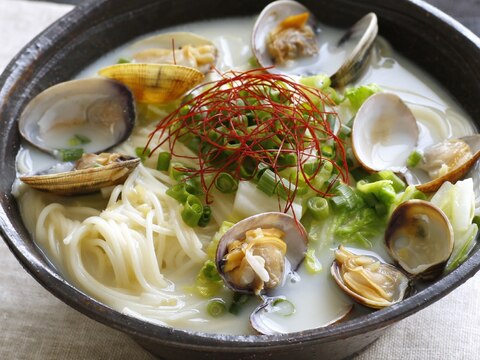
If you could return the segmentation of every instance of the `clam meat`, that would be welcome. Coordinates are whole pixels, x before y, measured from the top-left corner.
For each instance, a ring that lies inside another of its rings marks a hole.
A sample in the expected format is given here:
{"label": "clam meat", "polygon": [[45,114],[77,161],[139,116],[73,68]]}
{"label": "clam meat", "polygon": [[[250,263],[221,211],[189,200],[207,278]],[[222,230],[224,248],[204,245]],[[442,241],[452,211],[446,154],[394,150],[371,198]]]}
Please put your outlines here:
{"label": "clam meat", "polygon": [[[423,152],[423,158],[418,166],[413,170],[411,169],[405,173],[406,180],[411,184],[416,185],[417,189],[426,192],[432,192],[437,191],[444,182],[449,181],[453,183],[464,177],[480,157],[480,134],[476,134],[463,137],[447,139],[441,142],[428,147]],[[428,176],[421,176],[420,171],[424,171]],[[424,181],[420,180],[427,179]]]}
{"label": "clam meat", "polygon": [[289,60],[293,60],[299,57],[316,55],[319,51],[313,28],[307,22],[309,18],[309,13],[305,12],[297,15],[291,15],[281,21],[267,36],[266,44],[268,52],[276,65],[283,65]]}
{"label": "clam meat", "polygon": [[127,156],[115,153],[107,153],[95,154],[87,153],[74,163],[61,163],[45,171],[31,175],[20,176],[20,180],[35,189],[61,195],[72,195],[92,193],[98,191],[103,188],[115,185],[122,184],[128,176],[137,166],[140,162],[139,158]]}
{"label": "clam meat", "polygon": [[100,78],[91,78],[64,82],[53,86],[45,90],[32,99],[22,113],[19,120],[19,131],[23,138],[38,148],[55,156],[57,155],[59,150],[72,148],[80,146],[87,152],[98,153],[106,150],[126,140],[132,131],[135,123],[136,114],[133,96],[129,89],[117,81]]}
{"label": "clam meat", "polygon": [[239,222],[223,235],[219,242],[216,256],[217,268],[226,285],[234,291],[259,295],[267,292],[283,283],[287,274],[291,271],[295,271],[304,258],[307,246],[306,230],[292,216],[282,213],[271,212],[252,216]]}
{"label": "clam meat", "polygon": [[421,200],[409,200],[399,205],[392,214],[385,232],[385,241],[389,252],[392,258],[407,272],[412,275],[424,278],[432,278],[442,271],[453,250],[454,240],[453,230],[449,220],[442,210],[433,204],[429,202]]}
{"label": "clam meat", "polygon": [[210,71],[215,64],[218,56],[218,52],[213,42],[205,38],[195,34],[187,32],[175,32],[157,35],[146,38],[139,41],[130,46],[126,51],[131,54],[130,59],[136,63],[145,63],[168,64],[180,65],[196,69],[205,74]]}
{"label": "clam meat", "polygon": [[331,267],[331,273],[334,279],[341,289],[359,303],[368,307],[379,309],[390,306],[399,302],[404,298],[409,285],[408,277],[392,265],[383,262],[373,256],[357,254],[347,250],[346,248],[340,245],[335,252],[335,259]]}
{"label": "clam meat", "polygon": [[179,65],[163,64],[128,63],[112,65],[98,71],[99,75],[119,81],[129,88],[133,93],[137,101],[141,103],[153,103],[157,104],[166,103],[179,99],[188,91],[200,83],[205,77],[203,73],[194,68]]}
{"label": "clam meat", "polygon": [[[261,12],[254,26],[252,37],[252,50],[259,64],[268,71],[274,73],[284,73],[296,75],[314,75],[329,72],[325,67],[324,55],[321,50],[322,38],[315,16],[304,6],[296,1],[288,0],[279,0],[271,3]],[[344,58],[340,61],[328,59],[338,67],[330,74],[332,81],[332,86],[340,88],[356,80],[362,72],[366,64],[378,32],[377,18],[374,13],[369,13],[361,19],[342,36],[335,45],[337,52],[345,52]]]}

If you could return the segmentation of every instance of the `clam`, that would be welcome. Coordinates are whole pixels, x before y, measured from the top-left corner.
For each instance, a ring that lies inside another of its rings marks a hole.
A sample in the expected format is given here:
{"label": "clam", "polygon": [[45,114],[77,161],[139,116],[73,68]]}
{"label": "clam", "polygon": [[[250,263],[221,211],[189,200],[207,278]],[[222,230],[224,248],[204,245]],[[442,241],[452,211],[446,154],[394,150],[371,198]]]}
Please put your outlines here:
{"label": "clam", "polygon": [[452,253],[454,242],[453,230],[449,220],[443,212],[436,206],[429,202],[421,200],[409,200],[399,205],[392,214],[385,233],[385,241],[389,252],[392,257],[404,270],[410,274],[424,278],[432,278],[440,272]]}
{"label": "clam", "polygon": [[[270,72],[275,73],[285,73],[297,75],[313,75],[327,72],[319,60],[322,55],[319,50],[319,45],[322,41],[315,16],[304,6],[296,1],[286,0],[280,0],[271,3],[260,14],[254,26],[252,36],[252,50],[259,64]],[[332,86],[341,87],[356,80],[362,72],[369,56],[378,31],[377,18],[374,13],[369,13],[361,19],[342,36],[336,44],[336,48],[348,48],[347,53],[341,64],[333,73],[329,74],[332,80]]]}
{"label": "clam", "polygon": [[[258,333],[266,335],[272,335],[284,333],[289,333],[288,329],[282,326],[282,318],[291,316],[295,311],[294,305],[282,296],[277,297],[271,297],[265,298],[263,303],[256,308],[250,316],[250,322],[252,326]],[[348,316],[353,308],[352,303],[341,310],[337,315],[336,318],[332,319],[328,322],[320,325],[321,327],[325,327],[343,320]]]}
{"label": "clam", "polygon": [[437,191],[444,182],[449,181],[454,183],[464,177],[480,157],[480,134],[476,134],[463,137],[447,139],[437,144],[435,144],[425,149],[423,159],[418,169],[425,171],[429,177],[427,181],[418,184],[419,180],[411,171],[405,173],[406,180],[411,184],[415,184],[418,189],[424,192],[432,192]]}
{"label": "clam", "polygon": [[26,140],[38,148],[53,155],[57,155],[58,149],[70,148],[69,141],[72,137],[78,136],[83,139],[84,150],[90,152],[102,152],[126,140],[134,127],[135,119],[135,106],[132,94],[123,84],[108,79],[92,78],[60,83],[45,90],[31,100],[21,115],[19,121],[19,131]]}
{"label": "clam", "polygon": [[188,32],[172,32],[148,37],[135,43],[127,49],[127,52],[132,54],[131,57],[132,61],[138,63],[146,63],[169,64],[181,65],[197,69],[205,74],[215,65],[218,53],[217,49],[211,41],[201,36]]}
{"label": "clam", "polygon": [[405,103],[396,95],[389,93],[377,93],[368,98],[357,112],[352,129],[352,146],[354,154],[361,165],[369,171],[391,170],[397,172],[404,171],[409,156],[415,148],[417,144],[419,131],[415,117]]}
{"label": "clam", "polygon": [[302,225],[291,216],[281,212],[271,212],[251,216],[237,223],[221,237],[217,248],[216,261],[218,271],[227,286],[237,292],[260,295],[282,284],[287,274],[296,270],[304,258],[307,247],[307,237],[306,232]]}
{"label": "clam", "polygon": [[21,176],[20,180],[27,184],[31,187],[38,190],[54,193],[60,195],[70,195],[83,194],[95,192],[105,187],[111,186],[123,183],[127,177],[136,167],[140,162],[139,158],[113,153],[102,153],[98,155],[94,154],[85,154],[78,160],[74,163],[63,163],[55,166],[44,172],[31,175]]}
{"label": "clam", "polygon": [[390,306],[399,302],[404,299],[409,283],[408,277],[395,267],[372,256],[353,253],[340,245],[335,252],[335,260],[331,267],[331,273],[334,279],[341,289],[359,303],[368,307],[379,309]]}
{"label": "clam", "polygon": [[204,74],[198,70],[193,68],[179,65],[161,64],[128,63],[109,66],[100,70],[99,75],[119,81],[128,87],[134,94],[137,101],[143,103],[166,103],[180,98],[188,91],[200,83],[204,78]]}

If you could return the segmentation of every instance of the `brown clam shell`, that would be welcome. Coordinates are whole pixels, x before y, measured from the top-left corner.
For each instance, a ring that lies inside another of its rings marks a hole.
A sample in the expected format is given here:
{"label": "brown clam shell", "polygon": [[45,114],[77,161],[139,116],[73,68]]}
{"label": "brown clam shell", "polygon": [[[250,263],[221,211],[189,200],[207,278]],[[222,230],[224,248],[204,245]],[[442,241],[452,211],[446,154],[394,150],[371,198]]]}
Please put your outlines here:
{"label": "brown clam shell", "polygon": [[98,167],[51,174],[23,176],[19,179],[31,187],[38,190],[54,193],[60,195],[72,195],[92,193],[98,191],[103,188],[123,183],[128,176],[137,166],[140,162],[140,158],[126,156],[122,156],[116,161],[110,164],[104,166]]}

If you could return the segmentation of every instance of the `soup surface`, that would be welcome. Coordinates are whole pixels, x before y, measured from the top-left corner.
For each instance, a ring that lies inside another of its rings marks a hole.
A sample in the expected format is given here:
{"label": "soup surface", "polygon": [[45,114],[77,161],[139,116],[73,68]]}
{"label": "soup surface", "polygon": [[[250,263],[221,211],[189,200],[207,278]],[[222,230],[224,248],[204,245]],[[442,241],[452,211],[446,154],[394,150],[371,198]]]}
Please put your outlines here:
{"label": "soup surface", "polygon": [[[181,329],[226,334],[253,334],[248,318],[261,301],[253,296],[241,299],[226,287],[205,285],[199,277],[207,259],[212,257],[211,240],[224,221],[237,221],[250,214],[247,203],[257,212],[280,210],[278,198],[265,200],[253,185],[240,184],[241,191],[249,192],[248,186],[253,186],[252,197],[237,205],[235,195],[213,192],[212,219],[205,228],[190,228],[184,224],[181,217],[182,206],[165,192],[175,183],[167,172],[155,170],[156,156],[143,158],[143,163],[127,179],[124,185],[108,188],[97,194],[69,197],[58,196],[33,190],[19,181],[13,187],[20,205],[24,222],[35,240],[51,260],[78,288],[121,312],[153,322]],[[422,149],[446,139],[476,133],[473,123],[449,95],[434,80],[393,50],[385,39],[377,38],[370,65],[355,85],[375,83],[386,92],[397,93],[415,115],[419,129],[418,149]],[[278,332],[292,332],[324,326],[337,320],[350,311],[354,302],[339,288],[330,275],[330,268],[339,242],[328,228],[329,221],[316,223],[317,239],[309,242],[309,248],[315,250],[316,263],[314,270],[304,261],[293,276],[288,277],[284,285],[270,292],[268,296],[284,296],[293,307],[286,315],[268,315]],[[244,71],[251,68],[252,51],[250,45],[251,32],[255,19],[249,17],[184,24],[160,32],[189,31],[211,40],[218,50],[217,70],[208,75],[211,80],[220,78],[219,73],[231,70]],[[137,124],[130,138],[114,151],[135,156],[147,143],[148,137],[158,122],[180,104],[175,103],[158,106],[138,106]],[[326,74],[332,74],[345,54],[334,45],[344,31],[321,26],[320,60]],[[35,172],[53,164],[57,161],[25,143],[17,158],[17,170],[19,174]],[[97,76],[98,69],[117,63],[119,59],[131,56],[130,43],[103,57],[79,73],[78,78]],[[383,230],[369,237],[368,244],[345,243],[361,252],[392,262],[384,247]],[[353,115],[351,107],[340,105],[334,109],[343,123],[348,123]],[[476,213],[480,214],[479,164],[470,173],[475,173]],[[212,313],[212,302],[232,310],[232,304],[238,305],[231,311]],[[352,315],[369,311],[356,303]],[[62,137],[61,129],[51,136],[56,141]],[[188,152],[184,144],[178,144],[180,151]],[[160,150],[169,151],[165,144]],[[94,137],[102,134],[86,134]]]}

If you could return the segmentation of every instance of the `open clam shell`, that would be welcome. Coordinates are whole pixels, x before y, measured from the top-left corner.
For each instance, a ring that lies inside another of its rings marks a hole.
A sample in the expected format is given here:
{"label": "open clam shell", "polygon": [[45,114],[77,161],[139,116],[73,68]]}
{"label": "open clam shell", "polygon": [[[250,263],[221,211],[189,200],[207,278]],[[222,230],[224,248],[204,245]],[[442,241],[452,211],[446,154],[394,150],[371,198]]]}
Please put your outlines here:
{"label": "open clam shell", "polygon": [[[284,276],[291,271],[295,271],[303,260],[307,249],[307,234],[302,225],[291,216],[287,214],[278,212],[270,212],[252,216],[240,221],[225,233],[219,241],[216,254],[216,262],[218,271],[227,286],[237,292],[241,292],[251,294],[255,294],[266,291],[263,286],[268,282],[264,279],[260,289],[254,287],[259,277],[257,270],[252,270],[255,266],[251,267],[249,263],[239,269],[246,269],[245,274],[238,274],[242,279],[252,277],[247,285],[239,285],[236,279],[226,269],[229,265],[227,257],[229,253],[229,246],[236,241],[241,241],[245,239],[247,231],[261,229],[277,229],[284,233],[281,239],[286,245],[286,252],[283,258],[273,257],[278,255],[277,249],[273,247],[265,247],[258,252],[252,251],[253,257],[261,257],[264,265],[260,271],[269,271],[268,269],[276,268],[280,272],[275,274],[269,273],[270,279],[275,276],[280,277],[280,282],[284,281]],[[241,258],[248,262],[247,256],[245,255]],[[274,252],[271,258],[269,252],[270,250]]]}
{"label": "open clam shell", "polygon": [[178,65],[164,64],[127,63],[109,66],[100,70],[99,75],[119,81],[129,88],[134,94],[137,101],[143,103],[166,103],[180,98],[189,90],[196,86],[204,79],[204,75],[199,70],[192,68]]}
{"label": "open clam shell", "polygon": [[354,154],[361,165],[369,171],[378,171],[388,169],[397,172],[404,170],[409,156],[416,146],[418,141],[419,132],[416,120],[410,109],[397,95],[389,93],[376,93],[366,100],[357,112],[352,129],[352,146]]}
{"label": "open clam shell", "polygon": [[344,43],[356,39],[356,45],[344,61],[340,68],[331,76],[332,87],[340,88],[355,81],[361,74],[368,60],[372,48],[378,32],[378,21],[375,13],[368,13],[350,28],[340,40],[337,45],[339,48]]}
{"label": "open clam shell", "polygon": [[336,258],[330,269],[332,276],[341,289],[356,301],[368,307],[379,309],[398,303],[404,298],[409,285],[409,278],[392,265],[383,262],[373,256],[367,255],[356,254],[347,250],[342,245],[335,252]]}
{"label": "open clam shell", "polygon": [[454,240],[453,229],[446,215],[436,206],[429,202],[421,200],[409,200],[399,205],[392,214],[385,232],[385,241],[389,252],[392,257],[404,270],[410,274],[424,278],[432,278],[442,271],[453,250]]}
{"label": "open clam shell", "polygon": [[[287,317],[292,315],[295,310],[290,307],[294,305],[282,297],[268,297],[254,310],[250,316],[250,322],[253,328],[259,333],[265,335],[273,335],[285,333],[290,332],[286,327],[282,326],[282,317]],[[325,327],[344,320],[350,313],[353,308],[353,304],[344,307],[337,315],[337,317],[325,323],[319,325],[319,327]]]}
{"label": "open clam shell", "polygon": [[175,64],[195,68],[205,74],[214,66],[218,56],[218,51],[213,42],[206,38],[190,32],[172,32],[151,36],[136,42],[126,49],[128,55],[134,62],[141,63]]}
{"label": "open clam shell", "polygon": [[81,169],[77,168],[79,161],[85,161],[85,157],[90,157],[94,154],[86,154],[76,163],[68,163],[61,166],[56,166],[43,173],[38,173],[33,175],[21,176],[20,180],[35,189],[61,195],[72,195],[92,193],[98,191],[103,188],[123,183],[130,173],[137,167],[140,162],[139,158],[115,154],[110,154],[104,153],[97,156],[101,158],[104,165],[99,164],[94,158],[92,165]]}
{"label": "open clam shell", "polygon": [[[318,30],[318,23],[313,14],[304,6],[296,1],[286,0],[279,0],[271,3],[261,12],[254,26],[252,36],[252,50],[259,64],[272,73],[286,73],[296,75],[314,75],[327,72],[318,60],[322,53],[313,54],[304,64],[303,59],[291,60],[295,63],[288,66],[276,66],[266,46],[267,39],[272,30],[283,20],[291,16],[305,13],[309,14],[307,25],[314,31],[317,45],[322,42],[321,34]],[[338,41],[335,46],[348,48],[346,56],[339,68],[330,74],[333,87],[341,87],[356,80],[362,72],[367,62],[378,31],[377,16],[373,13],[369,13],[352,26]]]}
{"label": "open clam shell", "polygon": [[[436,192],[444,182],[449,181],[453,183],[463,178],[467,173],[480,158],[480,134],[466,136],[458,138],[458,140],[468,145],[471,155],[470,157],[462,160],[455,166],[454,166],[443,175],[432,180],[421,184],[416,184],[417,189],[424,192]],[[405,177],[410,184],[414,183],[409,176]],[[440,161],[441,155],[439,153],[438,159],[433,161]],[[444,151],[450,151],[447,147]],[[454,153],[452,157],[456,156]]]}
{"label": "open clam shell", "polygon": [[68,140],[73,136],[80,134],[89,138],[90,142],[84,145],[84,151],[95,153],[104,151],[126,140],[132,131],[135,123],[135,106],[132,93],[123,84],[109,79],[96,78],[62,82],[43,91],[30,101],[19,119],[19,130],[23,138],[38,148],[55,156],[58,149],[69,148]]}

